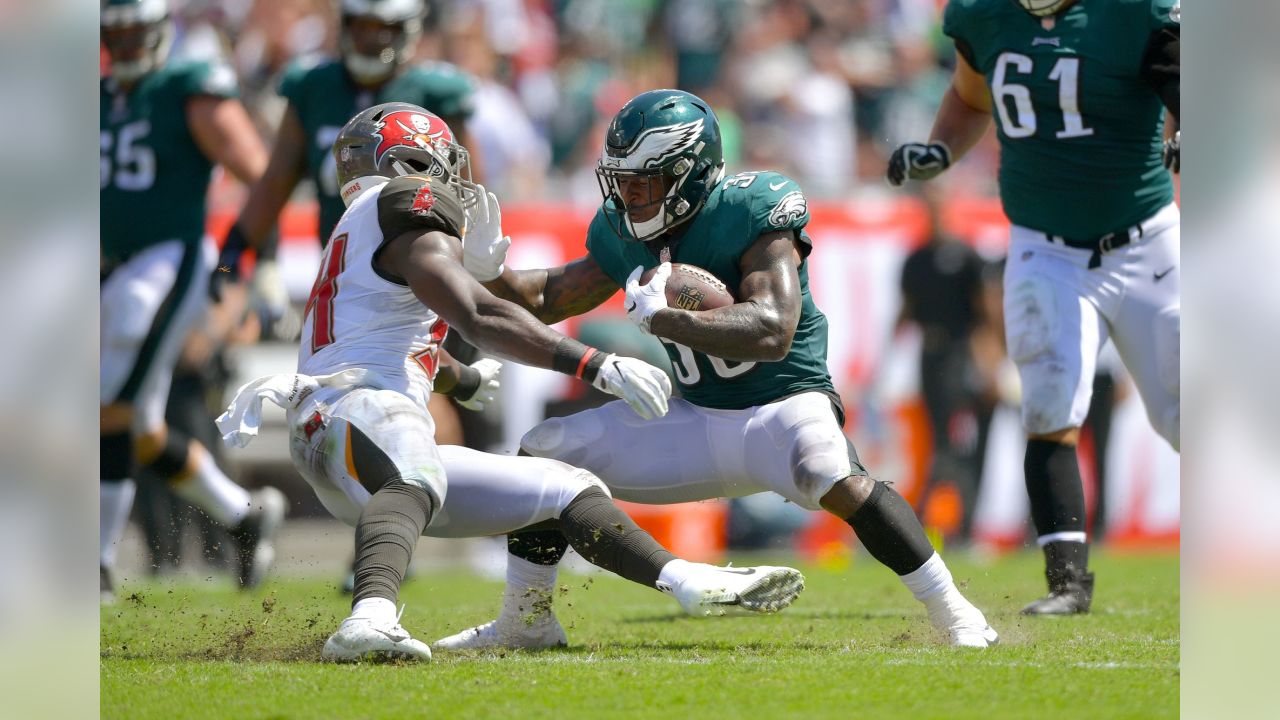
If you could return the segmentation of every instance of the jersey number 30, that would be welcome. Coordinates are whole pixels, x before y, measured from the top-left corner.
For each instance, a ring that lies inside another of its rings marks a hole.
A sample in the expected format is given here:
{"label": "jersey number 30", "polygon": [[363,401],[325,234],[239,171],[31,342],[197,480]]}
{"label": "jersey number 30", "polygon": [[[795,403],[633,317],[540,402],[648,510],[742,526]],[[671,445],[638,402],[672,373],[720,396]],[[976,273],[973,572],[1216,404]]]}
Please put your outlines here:
{"label": "jersey number 30", "polygon": [[[1006,137],[1013,139],[1031,137],[1037,133],[1037,120],[1028,86],[1009,81],[1014,76],[1032,76],[1035,64],[1031,57],[1015,52],[1004,52],[997,58],[991,80],[991,90],[1002,130]],[[1080,58],[1075,56],[1061,56],[1048,74],[1048,80],[1057,82],[1059,106],[1062,116],[1062,129],[1055,133],[1055,138],[1064,139],[1092,136],[1094,129],[1085,127],[1079,108],[1079,76]]]}

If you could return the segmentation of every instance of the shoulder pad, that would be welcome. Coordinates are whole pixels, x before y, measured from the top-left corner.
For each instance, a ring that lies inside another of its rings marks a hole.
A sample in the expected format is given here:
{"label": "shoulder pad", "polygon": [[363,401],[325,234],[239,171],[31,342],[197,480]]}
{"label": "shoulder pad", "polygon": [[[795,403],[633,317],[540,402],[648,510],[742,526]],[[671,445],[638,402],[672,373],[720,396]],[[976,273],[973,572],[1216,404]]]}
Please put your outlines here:
{"label": "shoulder pad", "polygon": [[424,175],[410,175],[393,179],[382,188],[378,198],[378,219],[385,239],[389,240],[411,231],[426,232],[435,229],[461,239],[465,226],[465,217],[460,199],[455,189],[446,183]]}

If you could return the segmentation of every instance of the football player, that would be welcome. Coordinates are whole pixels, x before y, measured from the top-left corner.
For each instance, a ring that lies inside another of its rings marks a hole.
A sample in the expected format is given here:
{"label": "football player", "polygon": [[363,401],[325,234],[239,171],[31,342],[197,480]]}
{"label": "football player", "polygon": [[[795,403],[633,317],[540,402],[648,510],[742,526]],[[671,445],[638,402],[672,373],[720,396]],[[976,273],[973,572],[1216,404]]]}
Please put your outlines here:
{"label": "football player", "polygon": [[[1179,208],[1175,204],[1170,174],[1161,166],[1165,111],[1179,118],[1179,25],[1175,0],[1075,2],[1075,0],[952,0],[945,10],[944,33],[954,39],[958,52],[952,85],[944,97],[928,142],[899,146],[889,161],[888,181],[931,180],[975,146],[995,117],[1001,152],[999,184],[1004,211],[1013,224],[1004,284],[1004,315],[1009,356],[1018,364],[1023,390],[1022,419],[1028,439],[1023,467],[1050,594],[1025,606],[1024,614],[1062,615],[1089,612],[1095,577],[1088,570],[1085,503],[1076,455],[1079,429],[1088,411],[1097,356],[1109,336],[1134,379],[1153,426],[1175,449],[1179,448]],[[1179,157],[1177,137],[1165,146],[1163,163],[1176,171]]]}
{"label": "football player", "polygon": [[[357,528],[353,612],[324,645],[323,657],[334,660],[392,657],[429,660],[431,650],[401,628],[394,604],[418,536],[465,537],[502,534],[532,525],[555,525],[585,558],[628,579],[671,594],[693,615],[723,614],[729,610],[772,612],[788,605],[804,586],[801,574],[789,568],[766,567],[726,570],[676,559],[615,506],[601,483],[590,473],[553,460],[490,455],[456,446],[437,446],[427,403],[434,388],[470,402],[494,389],[472,368],[450,364],[439,348],[451,326],[476,345],[516,361],[570,374],[622,399],[629,417],[640,423],[667,413],[671,385],[664,372],[639,360],[602,353],[555,332],[520,307],[489,294],[463,267],[460,239],[466,227],[501,236],[497,199],[466,180],[467,155],[440,117],[407,103],[388,103],[359,112],[339,133],[334,148],[341,194],[348,207],[329,242],[306,311],[297,373],[267,377],[244,386],[219,424],[229,442],[244,443],[256,432],[263,397],[286,407],[293,462],[331,513]],[[518,593],[529,614],[550,599],[537,587]],[[508,581],[520,586],[533,564],[517,559],[508,566]],[[538,646],[566,644],[558,626],[528,640]]]}
{"label": "football player", "polygon": [[110,73],[100,81],[101,281],[100,291],[101,571],[103,597],[109,597],[114,548],[124,530],[132,503],[134,470],[144,468],[171,481],[173,490],[230,528],[238,546],[240,585],[251,588],[260,581],[272,558],[272,537],[284,514],[283,496],[271,487],[250,494],[223,474],[205,447],[163,421],[173,368],[189,328],[203,320],[217,250],[203,243],[206,193],[215,163],[243,182],[252,183],[263,173],[267,156],[236,93],[235,75],[228,67],[201,62],[165,63],[173,30],[165,0],[104,0],[101,17],[101,40],[110,57]]}
{"label": "football player", "polygon": [[340,129],[354,114],[375,104],[397,101],[425,107],[457,129],[459,142],[466,148],[465,121],[472,112],[474,86],[471,78],[447,62],[411,62],[422,31],[425,10],[422,0],[340,0],[340,58],[310,58],[298,61],[285,72],[279,92],[287,101],[266,173],[252,190],[237,222],[228,234],[225,253],[236,254],[249,247],[260,247],[302,176],[313,179],[319,202],[319,238],[324,245],[345,209],[331,149]]}
{"label": "football player", "polygon": [[[726,177],[717,118],[705,101],[679,90],[655,90],[633,97],[610,122],[597,172],[604,201],[589,227],[585,256],[557,269],[517,271],[503,268],[508,240],[479,231],[467,233],[464,261],[492,291],[527,307],[544,322],[555,322],[597,306],[625,287],[628,317],[665,346],[681,393],[663,419],[641,423],[620,402],[541,423],[521,438],[524,453],[561,460],[596,473],[619,499],[655,505],[773,491],[804,508],[829,511],[850,525],[873,556],[894,571],[927,609],[930,621],[956,646],[987,647],[998,639],[981,612],[960,593],[941,557],[934,551],[910,506],[887,484],[873,480],[842,431],[843,409],[826,366],[827,320],[814,303],[808,288],[808,261],[813,245],[804,228],[810,218],[804,193],[793,180],[774,172],[746,172]],[[664,293],[671,262],[690,263],[711,272],[735,292],[738,303],[706,312],[668,308]],[[497,620],[440,642],[440,646],[462,648],[509,644],[509,639],[559,625],[549,607],[532,623],[519,617],[510,590]],[[541,588],[553,586],[557,553],[533,553],[533,548],[564,548],[564,539],[540,530],[509,536],[510,559],[541,561]],[[638,281],[645,268],[659,268],[646,285]]]}

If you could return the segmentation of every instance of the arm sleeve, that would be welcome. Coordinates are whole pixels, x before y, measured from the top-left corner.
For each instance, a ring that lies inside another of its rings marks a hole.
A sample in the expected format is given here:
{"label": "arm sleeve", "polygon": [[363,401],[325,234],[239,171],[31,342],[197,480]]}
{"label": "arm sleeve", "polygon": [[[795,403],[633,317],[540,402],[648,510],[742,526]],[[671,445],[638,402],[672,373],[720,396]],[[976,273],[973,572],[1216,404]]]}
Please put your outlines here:
{"label": "arm sleeve", "polygon": [[426,232],[434,230],[441,231],[458,238],[462,237],[465,225],[461,203],[452,187],[423,175],[411,175],[392,179],[382,190],[378,198],[378,221],[386,242],[410,231]]}
{"label": "arm sleeve", "polygon": [[1180,28],[1176,25],[1156,29],[1150,35],[1142,61],[1141,75],[1145,83],[1155,91],[1165,106],[1176,120],[1180,122]]}

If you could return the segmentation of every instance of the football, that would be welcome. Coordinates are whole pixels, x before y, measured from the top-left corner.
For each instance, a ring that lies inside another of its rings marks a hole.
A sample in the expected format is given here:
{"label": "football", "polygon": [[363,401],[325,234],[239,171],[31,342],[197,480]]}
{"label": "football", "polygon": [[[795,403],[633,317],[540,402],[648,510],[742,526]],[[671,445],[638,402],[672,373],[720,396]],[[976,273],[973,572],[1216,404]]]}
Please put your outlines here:
{"label": "football", "polygon": [[[672,270],[666,286],[666,299],[669,307],[697,311],[708,310],[727,306],[735,303],[736,299],[723,282],[705,269],[692,265],[677,263],[672,263]],[[642,284],[648,283],[657,269],[651,268],[643,273],[640,280]]]}

